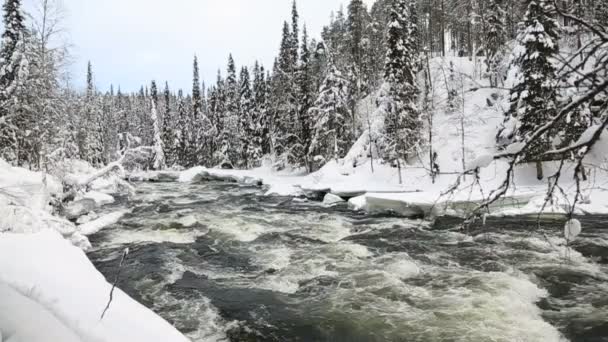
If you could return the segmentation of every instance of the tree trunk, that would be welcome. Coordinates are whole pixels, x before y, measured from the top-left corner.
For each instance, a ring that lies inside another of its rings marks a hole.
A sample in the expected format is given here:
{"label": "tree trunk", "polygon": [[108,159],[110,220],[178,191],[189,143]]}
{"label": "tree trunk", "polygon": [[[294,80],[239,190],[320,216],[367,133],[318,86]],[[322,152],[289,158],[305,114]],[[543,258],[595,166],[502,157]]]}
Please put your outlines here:
{"label": "tree trunk", "polygon": [[398,172],[399,178],[399,183],[400,185],[404,183],[403,182],[401,170],[401,164],[399,159],[397,159]]}

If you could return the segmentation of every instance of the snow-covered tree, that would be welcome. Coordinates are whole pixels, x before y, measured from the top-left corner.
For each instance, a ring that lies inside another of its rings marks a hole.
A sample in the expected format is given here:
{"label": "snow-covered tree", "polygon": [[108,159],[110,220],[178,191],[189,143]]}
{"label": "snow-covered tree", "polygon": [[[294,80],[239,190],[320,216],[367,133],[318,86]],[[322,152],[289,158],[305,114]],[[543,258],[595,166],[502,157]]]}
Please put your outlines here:
{"label": "snow-covered tree", "polygon": [[308,153],[313,169],[317,169],[329,161],[333,159],[337,160],[345,156],[353,141],[350,127],[352,124],[351,120],[350,107],[348,101],[348,83],[334,64],[332,60],[329,60],[328,73],[321,88],[320,93],[313,107],[310,109],[309,114],[314,123],[314,129],[311,144],[309,148]]}
{"label": "snow-covered tree", "polygon": [[177,117],[178,123],[176,131],[176,146],[178,146],[177,156],[180,166],[189,166],[189,157],[188,153],[190,140],[189,138],[190,126],[190,122],[189,113],[187,109],[182,89],[181,91],[179,89],[177,99]]}
{"label": "snow-covered tree", "polygon": [[245,168],[249,168],[257,164],[261,157],[261,153],[259,143],[254,137],[256,128],[255,126],[257,121],[256,117],[253,93],[251,87],[250,74],[248,68],[244,67],[240,71],[239,86],[239,120],[240,142],[239,161],[238,165]]}
{"label": "snow-covered tree", "polygon": [[380,102],[385,114],[384,158],[393,161],[400,167],[400,160],[412,157],[420,146],[422,138],[421,134],[423,122],[417,104],[417,99],[419,91],[416,81],[415,58],[413,45],[415,41],[411,34],[412,24],[409,20],[408,11],[409,7],[406,0],[395,0],[392,4],[387,39],[388,48],[385,65],[385,101]]}
{"label": "snow-covered tree", "polygon": [[271,150],[270,145],[270,140],[271,122],[268,110],[268,84],[266,81],[265,71],[263,66],[256,62],[254,68],[253,92],[255,109],[254,110],[255,116],[253,120],[254,134],[255,144],[260,146],[261,150],[261,155],[269,154]]}
{"label": "snow-covered tree", "polygon": [[594,13],[595,13],[594,17],[597,24],[604,27],[604,28],[608,27],[608,2],[602,0],[598,0],[595,2],[595,6]]}
{"label": "snow-covered tree", "polygon": [[152,98],[151,103],[151,118],[153,123],[154,133],[154,145],[153,168],[155,170],[162,170],[166,168],[165,149],[160,126],[160,119],[158,114],[156,102]]}
{"label": "snow-covered tree", "polygon": [[503,6],[503,0],[489,0],[488,4],[486,22],[487,24],[485,42],[486,52],[486,60],[491,86],[495,87],[498,86],[499,69],[502,57],[502,52],[505,46],[507,38],[507,33],[505,29],[504,19],[506,15]]}
{"label": "snow-covered tree", "polygon": [[298,90],[299,108],[298,112],[300,132],[299,133],[298,148],[296,158],[297,160],[296,165],[305,165],[310,169],[310,164],[307,158],[311,143],[312,137],[312,132],[314,124],[309,114],[310,109],[314,104],[317,89],[315,89],[311,59],[311,54],[309,48],[308,33],[304,25],[301,48],[297,82],[298,84]]}
{"label": "snow-covered tree", "polygon": [[[558,24],[554,16],[554,10],[552,2],[548,0],[530,0],[524,20],[524,28],[518,40],[520,45],[516,48],[514,63],[519,69],[519,75],[511,91],[511,103],[507,119],[510,123],[506,126],[516,127],[512,130],[502,129],[499,134],[499,143],[504,145],[514,142],[523,142],[554,115],[558,107],[556,87],[557,85],[556,68],[552,59],[559,50],[558,41]],[[525,156],[525,162],[537,162],[538,176],[539,180],[543,178],[542,165],[542,154],[550,149],[559,130],[554,130],[536,141]]]}
{"label": "snow-covered tree", "polygon": [[29,66],[26,56],[26,32],[23,13],[20,0],[8,0],[4,2],[3,10],[4,30],[0,50],[0,157],[12,162],[19,162],[19,148],[20,134],[25,133],[19,131],[18,121],[25,119],[20,112],[21,103],[23,86],[28,76]]}

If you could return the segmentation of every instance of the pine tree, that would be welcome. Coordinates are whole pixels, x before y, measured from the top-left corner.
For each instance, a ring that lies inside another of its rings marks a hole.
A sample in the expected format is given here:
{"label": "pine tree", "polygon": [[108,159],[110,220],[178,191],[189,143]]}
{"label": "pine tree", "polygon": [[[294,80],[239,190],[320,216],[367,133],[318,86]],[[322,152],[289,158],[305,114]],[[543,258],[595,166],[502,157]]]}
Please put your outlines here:
{"label": "pine tree", "polygon": [[422,121],[420,113],[416,105],[419,91],[416,83],[415,70],[415,60],[413,44],[414,40],[411,36],[412,24],[408,19],[408,6],[406,0],[395,0],[392,4],[387,40],[388,47],[385,65],[386,98],[381,104],[386,114],[385,119],[385,147],[384,158],[396,162],[398,167],[401,167],[400,160],[409,158],[415,153],[421,142]]}
{"label": "pine tree", "polygon": [[[519,69],[519,76],[511,91],[511,103],[507,119],[515,118],[517,122],[517,128],[512,136],[505,136],[504,130],[499,133],[499,143],[506,141],[523,142],[556,113],[557,105],[556,84],[557,86],[556,69],[551,60],[559,50],[558,41],[558,23],[552,16],[554,8],[552,4],[544,0],[531,0],[528,5],[528,9],[524,19],[524,29],[518,40],[521,47],[515,50],[521,53],[516,56],[515,64]],[[537,162],[538,179],[543,179],[542,164],[542,154],[552,147],[552,142],[558,133],[554,131],[544,135],[533,144],[523,159],[528,162]]]}
{"label": "pine tree", "polygon": [[488,15],[486,20],[487,24],[485,42],[487,59],[486,60],[491,86],[494,87],[498,86],[498,80],[499,66],[502,58],[501,53],[506,43],[507,33],[505,29],[504,20],[506,16],[503,6],[503,0],[490,0],[487,9]]}
{"label": "pine tree", "polygon": [[344,157],[352,143],[351,131],[350,127],[351,123],[350,107],[348,103],[348,82],[342,75],[334,64],[330,58],[328,69],[328,73],[321,88],[320,93],[313,107],[310,109],[309,114],[314,122],[314,131],[310,147],[308,151],[309,159],[311,162],[312,169],[318,169],[326,163],[333,159],[337,160]]}

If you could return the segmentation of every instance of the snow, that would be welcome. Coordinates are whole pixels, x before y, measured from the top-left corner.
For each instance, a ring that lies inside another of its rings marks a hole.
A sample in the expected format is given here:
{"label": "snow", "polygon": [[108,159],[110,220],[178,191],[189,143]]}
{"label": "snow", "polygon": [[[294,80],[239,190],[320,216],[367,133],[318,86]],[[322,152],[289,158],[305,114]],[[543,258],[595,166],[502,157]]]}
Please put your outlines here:
{"label": "snow", "polygon": [[99,206],[103,206],[105,205],[114,203],[115,200],[113,196],[103,193],[96,191],[89,191],[83,195],[84,200],[85,199],[89,199],[95,201],[96,205]]}
{"label": "snow", "polygon": [[486,155],[482,155],[476,159],[472,162],[468,164],[467,169],[470,170],[476,170],[476,169],[489,167],[494,160],[494,156],[489,154],[484,154]]}
{"label": "snow", "polygon": [[112,225],[116,223],[131,211],[123,210],[119,211],[105,215],[97,219],[83,224],[78,227],[80,233],[86,236],[94,234],[100,231],[104,228],[108,226]]}
{"label": "snow", "polygon": [[338,204],[343,203],[345,202],[343,198],[340,197],[330,193],[326,194],[323,200],[323,203],[326,205],[330,206]]}
{"label": "snow", "polygon": [[[9,294],[0,301],[0,326],[4,335],[8,331],[24,338],[16,341],[85,341],[106,342],[123,341],[176,342],[189,341],[173,327],[154,313],[132,299],[119,289],[115,289],[113,301],[104,319],[100,320],[101,314],[108,300],[111,286],[90,262],[82,250],[73,246],[56,232],[48,230],[32,234],[0,234],[0,291]],[[47,334],[45,340],[41,334]]]}
{"label": "snow", "polygon": [[[100,316],[107,302],[111,286],[89,261],[83,251],[92,247],[86,236],[118,221],[127,211],[111,213],[77,227],[65,219],[52,215],[52,208],[49,204],[54,197],[62,197],[61,181],[48,175],[10,166],[0,159],[0,339],[13,342],[74,341],[100,342],[129,341],[189,341],[167,322],[117,289],[107,315],[100,321]],[[96,206],[111,203],[114,197],[93,191],[83,195],[83,199],[73,203],[67,208],[72,218],[91,211]],[[65,161],[61,172],[57,173],[60,180],[71,179],[77,181],[99,175],[99,171],[89,167],[86,163]],[[115,176],[97,178],[97,180],[107,179],[103,185],[118,188]]]}
{"label": "snow", "polygon": [[[20,205],[36,210],[47,210],[52,196],[61,193],[61,188],[57,186],[58,181],[45,174],[33,172],[25,169],[12,167],[0,158],[0,196],[10,200],[13,204]],[[51,184],[50,188],[47,184]]]}
{"label": "snow", "polygon": [[81,342],[80,338],[60,321],[53,313],[48,311],[45,307],[15,290],[15,289],[0,281],[0,317],[0,342],[5,337],[6,341],[41,342],[53,341],[70,342]]}

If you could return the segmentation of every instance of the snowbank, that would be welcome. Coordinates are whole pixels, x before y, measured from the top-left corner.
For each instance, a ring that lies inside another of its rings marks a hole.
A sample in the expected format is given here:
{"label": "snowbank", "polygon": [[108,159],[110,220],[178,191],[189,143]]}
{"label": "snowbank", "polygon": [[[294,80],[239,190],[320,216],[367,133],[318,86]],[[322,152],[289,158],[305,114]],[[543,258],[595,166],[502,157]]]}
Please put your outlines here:
{"label": "snowbank", "polygon": [[118,289],[114,290],[114,299],[104,319],[99,320],[108,300],[111,286],[94,267],[82,251],[72,245],[55,232],[48,230],[32,234],[0,234],[0,316],[0,329],[5,337],[13,337],[17,341],[39,342],[46,341],[59,341],[63,342],[80,341],[110,342],[121,341],[176,342],[188,340],[168,323]]}
{"label": "snowbank", "polygon": [[80,338],[60,321],[53,313],[48,311],[45,307],[15,290],[15,289],[0,281],[0,342],[3,338],[9,341],[45,342],[50,341],[73,342],[81,342]]}
{"label": "snowbank", "polygon": [[123,210],[108,214],[97,219],[83,224],[77,227],[81,234],[87,236],[92,235],[100,231],[104,228],[108,226],[112,225],[118,222],[125,215],[131,211],[128,210]]}

